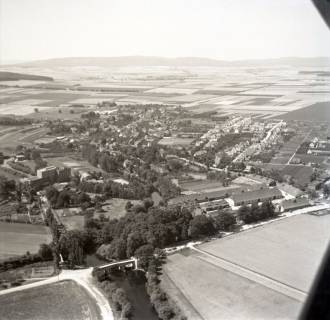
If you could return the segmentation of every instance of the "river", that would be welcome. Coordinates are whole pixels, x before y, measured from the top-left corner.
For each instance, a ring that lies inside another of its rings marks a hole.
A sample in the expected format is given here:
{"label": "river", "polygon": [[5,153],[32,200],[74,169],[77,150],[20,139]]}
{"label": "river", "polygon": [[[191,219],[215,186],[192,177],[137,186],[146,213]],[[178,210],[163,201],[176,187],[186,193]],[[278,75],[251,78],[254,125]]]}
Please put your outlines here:
{"label": "river", "polygon": [[[145,284],[146,282],[145,273],[139,270],[132,270],[134,271],[122,272],[118,271],[114,276],[112,273],[111,277],[117,284],[120,287],[124,289],[134,309],[133,314],[131,318],[133,320],[159,320],[159,319],[150,302],[149,298],[147,294]],[[97,266],[107,263],[103,260],[94,255],[86,256],[86,264],[89,266]]]}

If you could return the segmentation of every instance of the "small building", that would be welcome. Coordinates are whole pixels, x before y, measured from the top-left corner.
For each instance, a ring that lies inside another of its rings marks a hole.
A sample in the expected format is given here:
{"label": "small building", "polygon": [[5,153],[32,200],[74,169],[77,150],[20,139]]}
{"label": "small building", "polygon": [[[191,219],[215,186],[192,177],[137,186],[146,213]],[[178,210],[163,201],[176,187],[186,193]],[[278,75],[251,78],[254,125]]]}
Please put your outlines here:
{"label": "small building", "polygon": [[25,160],[25,156],[21,154],[19,154],[15,156],[15,160],[13,161],[17,162],[20,162]]}
{"label": "small building", "polygon": [[275,188],[264,188],[257,190],[248,191],[240,192],[242,193],[232,195],[230,198],[232,201],[234,206],[248,205],[250,204],[268,201],[272,201],[274,200],[283,198],[282,194],[278,188],[274,187]]}
{"label": "small building", "polygon": [[280,212],[284,212],[288,211],[301,209],[306,207],[309,206],[310,206],[310,204],[307,198],[303,197],[299,198],[296,198],[287,200],[283,200],[280,204]]}

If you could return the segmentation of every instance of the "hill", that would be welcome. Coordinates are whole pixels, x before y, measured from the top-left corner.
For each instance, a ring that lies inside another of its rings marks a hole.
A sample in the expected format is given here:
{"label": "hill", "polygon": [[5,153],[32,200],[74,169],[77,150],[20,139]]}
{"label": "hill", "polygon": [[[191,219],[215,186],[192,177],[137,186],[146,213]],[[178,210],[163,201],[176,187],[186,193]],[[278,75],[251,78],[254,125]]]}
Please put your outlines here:
{"label": "hill", "polygon": [[0,71],[0,81],[9,81],[24,80],[28,80],[47,81],[53,81],[53,78],[44,76],[34,75],[17,73]]}
{"label": "hill", "polygon": [[194,57],[189,57],[171,58],[147,56],[125,56],[123,57],[81,57],[59,58],[26,62],[18,65],[20,66],[33,67],[66,67],[87,66],[110,67],[143,66],[195,66],[195,67],[202,66],[220,67],[225,66],[262,66],[283,65],[321,67],[326,66],[330,66],[330,57],[324,57],[307,58],[297,57],[288,57],[272,59],[263,59],[241,60],[229,61],[206,58]]}

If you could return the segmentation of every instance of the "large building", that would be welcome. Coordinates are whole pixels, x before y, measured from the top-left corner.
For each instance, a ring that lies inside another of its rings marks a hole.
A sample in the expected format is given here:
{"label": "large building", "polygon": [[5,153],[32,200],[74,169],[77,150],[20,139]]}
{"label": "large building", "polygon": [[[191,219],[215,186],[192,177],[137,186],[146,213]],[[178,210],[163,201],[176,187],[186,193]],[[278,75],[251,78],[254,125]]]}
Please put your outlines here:
{"label": "large building", "polygon": [[304,208],[310,205],[310,204],[307,198],[303,197],[299,198],[296,198],[287,200],[283,200],[280,204],[280,211],[283,212],[292,210],[296,210]]}
{"label": "large building", "polygon": [[264,188],[257,190],[249,191],[245,191],[238,194],[234,194],[229,198],[232,202],[233,206],[249,205],[250,204],[262,202],[267,201],[274,201],[272,200],[283,198],[282,194],[278,188],[274,187],[275,188]]}
{"label": "large building", "polygon": [[47,179],[55,182],[57,177],[57,168],[54,166],[50,166],[40,169],[37,170],[37,177]]}

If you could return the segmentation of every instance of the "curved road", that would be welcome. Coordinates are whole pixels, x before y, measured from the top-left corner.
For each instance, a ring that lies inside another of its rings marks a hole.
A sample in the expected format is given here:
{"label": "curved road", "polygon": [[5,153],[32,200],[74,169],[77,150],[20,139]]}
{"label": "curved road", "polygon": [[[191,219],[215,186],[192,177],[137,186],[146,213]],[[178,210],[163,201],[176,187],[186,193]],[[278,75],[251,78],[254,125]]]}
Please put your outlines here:
{"label": "curved road", "polygon": [[4,290],[0,291],[0,295],[3,295],[18,291],[22,291],[28,289],[40,286],[58,282],[59,281],[70,280],[74,281],[83,287],[95,300],[100,309],[101,315],[103,320],[112,320],[114,319],[112,311],[108,301],[99,289],[95,285],[93,281],[92,272],[93,268],[87,268],[89,269],[75,270],[63,270],[59,275],[48,278],[40,281],[25,285]]}

